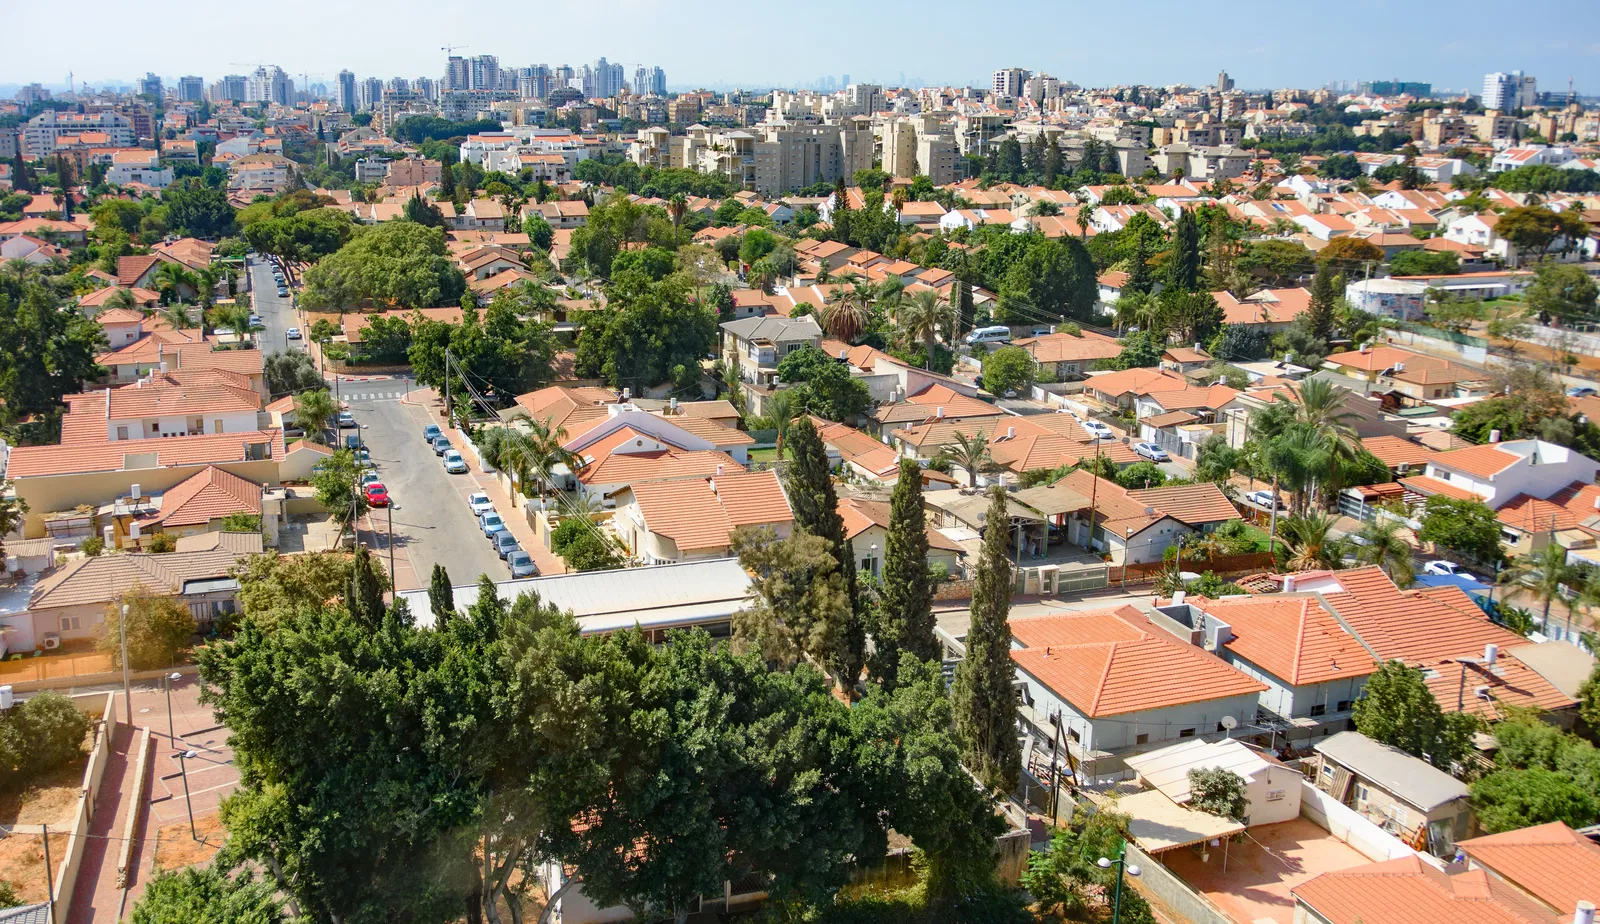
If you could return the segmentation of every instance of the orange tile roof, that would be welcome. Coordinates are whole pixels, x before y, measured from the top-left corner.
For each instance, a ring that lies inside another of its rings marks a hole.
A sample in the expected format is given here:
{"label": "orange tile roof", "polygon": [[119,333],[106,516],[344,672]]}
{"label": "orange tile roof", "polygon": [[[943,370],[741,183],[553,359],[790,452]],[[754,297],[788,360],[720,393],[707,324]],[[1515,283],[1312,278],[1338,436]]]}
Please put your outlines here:
{"label": "orange tile roof", "polygon": [[1392,469],[1405,465],[1411,467],[1421,467],[1436,454],[1422,445],[1397,436],[1379,436],[1361,439],[1361,447],[1380,460],[1386,466]]}
{"label": "orange tile roof", "polygon": [[747,433],[724,425],[708,418],[696,417],[683,414],[673,415],[656,413],[674,426],[692,435],[704,439],[718,447],[752,445],[757,441]]}
{"label": "orange tile roof", "polygon": [[964,395],[945,385],[933,384],[895,403],[882,406],[873,414],[880,423],[890,423],[933,420],[942,407],[944,419],[953,420],[980,417],[996,417],[1006,415],[1003,410],[990,403]]}
{"label": "orange tile roof", "polygon": [[751,473],[738,469],[714,477],[634,484],[631,490],[649,529],[674,541],[680,551],[696,551],[728,547],[730,532],[737,527],[749,525],[775,525],[792,522],[793,514],[775,472],[770,470]]}
{"label": "orange tile roof", "polygon": [[[1496,510],[1496,518],[1506,526],[1528,533],[1573,529],[1578,526],[1581,518],[1560,504],[1548,500],[1538,499],[1526,494],[1518,494],[1503,506]],[[1593,509],[1582,518],[1593,514]]]}
{"label": "orange tile roof", "polygon": [[1193,526],[1209,523],[1226,522],[1240,517],[1239,511],[1215,483],[1206,482],[1198,484],[1131,490],[1127,493],[1133,500],[1152,506],[1183,523]]}
{"label": "orange tile roof", "polygon": [[1175,373],[1165,370],[1146,368],[1135,368],[1088,377],[1084,385],[1088,390],[1114,396],[1126,394],[1144,395],[1153,391],[1179,389],[1187,386],[1187,380]]}
{"label": "orange tile roof", "polygon": [[1227,649],[1293,686],[1374,674],[1379,666],[1371,654],[1323,608],[1314,596],[1259,596],[1237,600],[1208,600],[1193,597],[1187,602],[1231,625],[1234,636],[1226,645]]}
{"label": "orange tile roof", "polygon": [[1388,346],[1379,346],[1363,350],[1355,350],[1335,353],[1327,357],[1327,361],[1343,367],[1353,368],[1368,372],[1379,372],[1392,368],[1398,364],[1404,364],[1408,369],[1429,366],[1443,367],[1447,361],[1430,357],[1407,350]]}
{"label": "orange tile roof", "polygon": [[[124,308],[117,308],[104,311],[95,316],[94,320],[101,325],[114,324],[142,324],[145,315],[137,311]],[[121,290],[116,287],[110,287],[97,291],[94,295],[102,293],[113,293]],[[90,305],[89,298],[92,296],[86,296],[84,300],[80,302],[80,307]],[[104,297],[98,301],[105,301]]]}
{"label": "orange tile roof", "polygon": [[1157,629],[1144,615],[1130,605],[1103,610],[1011,619],[1012,636],[1026,647],[1010,651],[1015,664],[1043,683],[1088,717],[1096,718],[1262,692],[1268,688],[1200,649],[1179,642]]}
{"label": "orange tile roof", "polygon": [[188,552],[160,554],[134,553],[80,558],[38,583],[29,604],[30,608],[43,609],[111,602],[140,584],[156,592],[174,594],[179,593],[186,581],[222,577],[231,572],[242,556],[225,548],[212,551]]}
{"label": "orange tile roof", "polygon": [[95,472],[122,471],[128,454],[154,453],[157,457],[156,468],[244,461],[247,445],[266,442],[270,447],[271,458],[281,460],[284,454],[282,430],[272,429],[246,432],[64,445],[19,447],[11,451],[7,474],[14,479]]}
{"label": "orange tile roof", "polygon": [[893,450],[868,434],[843,424],[833,423],[817,418],[811,419],[825,445],[834,449],[843,461],[856,465],[882,478],[895,476],[898,470],[898,458]]}
{"label": "orange tile roof", "polygon": [[1460,500],[1482,500],[1481,496],[1470,491],[1439,479],[1428,476],[1414,476],[1398,479],[1398,483],[1415,492],[1426,496],[1436,494]]}
{"label": "orange tile roof", "polygon": [[[841,497],[838,502],[837,509],[844,523],[846,538],[852,539],[874,526],[886,530],[890,527],[890,503],[885,501],[874,501],[852,497]],[[930,525],[924,526],[930,548],[961,552],[962,547]]]}
{"label": "orange tile roof", "polygon": [[1013,344],[1026,350],[1038,362],[1064,362],[1101,360],[1117,357],[1123,350],[1122,344],[1115,339],[1091,332],[1075,335],[1065,332],[1050,334],[1018,340]]}
{"label": "orange tile roof", "polygon": [[730,456],[720,451],[690,451],[667,450],[645,453],[611,453],[591,464],[583,467],[578,473],[578,478],[586,484],[632,484],[716,475],[720,466],[726,472],[742,471],[743,467]]}
{"label": "orange tile roof", "polygon": [[1593,900],[1600,885],[1600,846],[1559,821],[1456,842],[1470,859],[1492,871],[1563,914],[1574,908],[1579,900]]}
{"label": "orange tile roof", "polygon": [[516,403],[535,419],[544,421],[553,428],[559,427],[567,430],[569,436],[577,435],[594,423],[610,416],[605,406],[617,402],[620,396],[607,389],[588,387],[552,386],[517,396]]}
{"label": "orange tile roof", "polygon": [[1209,386],[1189,386],[1170,390],[1152,391],[1142,397],[1156,403],[1168,411],[1199,408],[1210,410],[1217,410],[1238,396],[1241,392],[1226,385],[1217,384]]}
{"label": "orange tile roof", "polygon": [[1143,418],[1140,423],[1144,425],[1159,429],[1171,426],[1188,424],[1201,419],[1188,411],[1178,411],[1172,411]]}
{"label": "orange tile roof", "polygon": [[160,510],[149,521],[167,527],[179,527],[209,524],[212,520],[238,513],[261,514],[261,486],[214,466],[209,466],[165,491]]}
{"label": "orange tile roof", "polygon": [[1416,924],[1420,922],[1449,922],[1453,924],[1557,924],[1559,918],[1518,893],[1515,888],[1477,869],[1448,875],[1414,855],[1320,875],[1290,889],[1294,897],[1330,924]]}
{"label": "orange tile roof", "polygon": [[257,392],[221,384],[131,386],[109,390],[110,406],[107,413],[110,419],[127,419],[176,415],[193,415],[218,411],[226,412],[260,410],[261,398]]}
{"label": "orange tile roof", "polygon": [[1487,478],[1498,474],[1520,461],[1522,457],[1516,454],[1507,452],[1491,444],[1487,444],[1436,454],[1432,460],[1433,464],[1445,467],[1471,475]]}

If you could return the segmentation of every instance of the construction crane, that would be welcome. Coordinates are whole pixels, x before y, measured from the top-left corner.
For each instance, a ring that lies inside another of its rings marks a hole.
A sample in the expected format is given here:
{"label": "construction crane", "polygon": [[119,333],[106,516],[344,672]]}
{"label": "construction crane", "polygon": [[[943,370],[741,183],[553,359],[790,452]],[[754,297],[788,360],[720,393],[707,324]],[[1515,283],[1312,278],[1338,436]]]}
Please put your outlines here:
{"label": "construction crane", "polygon": [[463,45],[451,45],[441,46],[440,50],[445,50],[448,54],[452,54],[457,49],[469,48],[471,46],[462,44]]}

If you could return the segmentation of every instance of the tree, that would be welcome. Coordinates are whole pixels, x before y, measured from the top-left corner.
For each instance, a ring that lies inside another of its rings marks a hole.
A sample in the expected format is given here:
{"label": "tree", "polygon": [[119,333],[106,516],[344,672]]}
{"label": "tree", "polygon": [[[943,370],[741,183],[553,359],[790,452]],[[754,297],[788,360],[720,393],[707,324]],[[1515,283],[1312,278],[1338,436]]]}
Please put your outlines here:
{"label": "tree", "polygon": [[902,459],[890,502],[889,525],[886,540],[880,603],[873,631],[874,651],[870,666],[872,675],[887,689],[895,688],[902,651],[924,661],[937,661],[941,650],[933,632],[935,623],[932,608],[934,581],[927,563],[929,545],[922,496],[921,468],[913,459]]}
{"label": "tree", "polygon": [[855,557],[846,535],[828,464],[826,449],[812,421],[803,416],[791,427],[789,449],[793,461],[786,473],[785,486],[797,527],[829,542],[843,578],[850,601],[850,620],[843,633],[843,641],[837,670],[847,683],[853,685],[865,664],[865,632],[856,582]]}
{"label": "tree", "polygon": [[233,233],[235,226],[235,211],[227,200],[226,190],[207,186],[197,179],[191,178],[174,183],[163,190],[161,200],[165,210],[167,226],[173,232],[183,236],[217,239]]}
{"label": "tree", "polygon": [[282,350],[268,354],[263,361],[263,374],[269,393],[275,397],[324,387],[325,382],[309,355],[301,351]]}
{"label": "tree", "polygon": [[1464,712],[1444,713],[1426,684],[1422,672],[1399,661],[1387,661],[1368,680],[1364,695],[1354,703],[1353,718],[1357,730],[1367,737],[1428,761],[1448,773],[1469,754],[1479,723],[1474,716]]}
{"label": "tree", "polygon": [[1499,577],[1500,582],[1524,587],[1543,603],[1543,609],[1540,624],[1548,626],[1552,602],[1559,601],[1567,609],[1569,630],[1573,608],[1566,591],[1566,584],[1577,583],[1575,569],[1568,562],[1566,549],[1552,540],[1539,552],[1518,556]]}
{"label": "tree", "polygon": [[1452,275],[1460,273],[1459,257],[1456,253],[1446,251],[1442,252],[1419,250],[1398,252],[1390,258],[1390,270],[1394,276],[1422,275]]}
{"label": "tree", "polygon": [[346,529],[354,529],[356,521],[368,510],[366,494],[358,488],[363,469],[350,449],[338,449],[319,463],[321,470],[313,474],[311,480],[318,502],[341,524],[340,539]]}
{"label": "tree", "polygon": [[106,346],[100,326],[77,311],[62,310],[62,297],[50,280],[34,272],[16,273],[0,272],[0,427],[14,444],[55,443],[63,406],[62,395],[80,392],[84,381],[96,379],[102,374],[94,359]]}
{"label": "tree", "polygon": [[529,236],[530,244],[544,251],[549,251],[554,239],[554,230],[541,213],[531,212],[523,222],[522,231]]}
{"label": "tree", "polygon": [[998,284],[997,318],[1003,320],[1037,319],[1041,317],[1091,319],[1098,296],[1095,268],[1091,257],[1081,242],[1071,238],[1050,239],[1038,234],[1025,234],[1002,255],[993,268]]}
{"label": "tree", "polygon": [[1495,226],[1495,233],[1517,247],[1519,259],[1523,253],[1530,253],[1536,257],[1543,255],[1548,249],[1550,244],[1561,231],[1562,225],[1557,213],[1541,206],[1523,206],[1509,210],[1501,216]]}
{"label": "tree", "polygon": [[1471,784],[1470,797],[1475,814],[1486,831],[1492,834],[1558,821],[1566,823],[1569,827],[1580,828],[1593,824],[1600,813],[1600,800],[1565,774],[1542,768],[1497,771]]}
{"label": "tree", "polygon": [[178,654],[186,649],[198,628],[187,607],[171,596],[157,593],[141,584],[132,588],[118,600],[107,605],[99,647],[110,654],[114,667],[121,667],[123,605],[128,609],[126,639],[129,662],[134,670],[165,668],[177,663]]}
{"label": "tree", "polygon": [[[1036,901],[1036,909],[1050,920],[1102,919],[1109,915],[1117,878],[1125,874],[1120,868],[1100,869],[1098,859],[1116,856],[1128,837],[1129,817],[1109,807],[1095,811],[1076,811],[1066,825],[1056,828],[1048,850],[1031,853],[1021,884]],[[1128,924],[1156,924],[1156,919],[1139,891],[1125,887],[1121,892],[1120,922]]]}
{"label": "tree", "polygon": [[1237,774],[1224,768],[1194,768],[1187,771],[1191,797],[1188,804],[1192,809],[1230,819],[1237,823],[1244,823],[1248,817],[1250,805],[1245,781]]}
{"label": "tree", "polygon": [[1279,541],[1277,552],[1289,571],[1317,570],[1336,570],[1344,567],[1344,560],[1349,548],[1348,540],[1334,537],[1331,532],[1335,524],[1335,517],[1320,513],[1305,513],[1281,519],[1278,525]]}
{"label": "tree", "polygon": [[931,369],[936,347],[938,332],[943,331],[952,338],[957,322],[956,312],[950,301],[934,289],[920,292],[908,301],[901,303],[896,314],[896,320],[907,338],[921,341],[927,358],[925,367]]}
{"label": "tree", "polygon": [[416,308],[433,307],[456,302],[467,287],[463,276],[445,250],[442,231],[412,222],[388,222],[358,230],[340,250],[322,259],[307,272],[300,302],[306,307],[343,311],[365,306]]}
{"label": "tree", "polygon": [[1217,434],[1202,442],[1196,452],[1195,465],[1195,478],[1216,484],[1227,492],[1231,478],[1242,462],[1240,451],[1231,447],[1224,435]]}
{"label": "tree", "polygon": [[1160,487],[1166,482],[1166,475],[1154,462],[1142,461],[1128,466],[1119,472],[1115,479],[1119,485],[1129,489],[1138,489]]}
{"label": "tree", "polygon": [[434,615],[436,622],[442,623],[446,616],[455,610],[455,605],[453,589],[448,573],[443,564],[436,562],[432,569],[429,588],[429,597],[430,609]]}
{"label": "tree", "polygon": [[1271,287],[1284,287],[1296,284],[1315,261],[1314,253],[1298,241],[1269,239],[1251,242],[1237,260],[1236,267],[1249,274],[1262,284]]}
{"label": "tree", "polygon": [[734,642],[738,650],[758,652],[764,660],[785,667],[793,666],[803,654],[832,672],[846,669],[846,643],[853,617],[850,596],[830,541],[800,529],[780,541],[770,527],[741,527],[731,534],[730,543],[742,566],[753,575],[754,603],[733,617]]}
{"label": "tree", "polygon": [[1224,324],[1219,333],[1209,346],[1210,351],[1216,358],[1229,362],[1257,361],[1267,356],[1271,349],[1268,336],[1253,325],[1235,324]]}
{"label": "tree", "polygon": [[1426,499],[1417,534],[1419,541],[1432,543],[1455,553],[1470,562],[1493,566],[1504,560],[1500,539],[1501,527],[1494,511],[1478,500],[1449,498],[1443,495],[1432,495]]}
{"label": "tree", "polygon": [[871,319],[872,294],[869,287],[864,285],[855,277],[847,277],[837,284],[818,312],[818,320],[829,335],[847,343],[853,342],[862,335]]}
{"label": "tree", "polygon": [[623,566],[624,562],[617,550],[609,540],[598,534],[591,528],[583,531],[571,539],[560,553],[570,569],[578,572],[616,569]]}
{"label": "tree", "polygon": [[958,431],[953,434],[953,442],[942,449],[940,457],[954,464],[967,473],[970,487],[977,487],[980,476],[995,469],[995,464],[989,449],[989,438],[981,433],[968,434]]}
{"label": "tree", "polygon": [[713,349],[717,334],[717,319],[713,309],[692,299],[686,282],[674,276],[654,283],[633,272],[613,280],[606,309],[583,314],[582,321],[584,326],[577,345],[576,366],[579,375],[604,379],[612,388],[630,387],[637,393],[669,380],[676,366],[698,367],[703,357]]}
{"label": "tree", "polygon": [[78,711],[70,698],[56,691],[42,691],[17,704],[0,718],[0,788],[16,791],[40,776],[83,755],[90,722],[87,715]]}
{"label": "tree", "polygon": [[1168,280],[1170,285],[1178,290],[1194,291],[1199,285],[1201,267],[1199,227],[1192,209],[1182,209],[1176,221],[1173,233],[1172,254],[1168,264]]}
{"label": "tree", "polygon": [[418,193],[414,192],[412,196],[406,201],[402,209],[402,217],[406,220],[431,227],[445,227],[445,221],[442,211],[437,205],[423,199]]}
{"label": "tree", "polygon": [[1525,301],[1530,315],[1560,318],[1564,320],[1593,319],[1597,307],[1596,302],[1600,289],[1595,282],[1581,267],[1571,264],[1559,264],[1546,261],[1536,267],[1536,278],[1525,294]]}
{"label": "tree", "polygon": [[1600,736],[1600,666],[1597,666],[1579,689],[1578,701],[1579,716],[1590,731],[1591,736]]}
{"label": "tree", "polygon": [[284,919],[281,906],[274,896],[272,887],[246,872],[233,877],[217,866],[203,867],[190,866],[174,871],[159,872],[147,885],[142,896],[133,908],[129,919],[132,924],[280,924]]}
{"label": "tree", "polygon": [[1384,517],[1375,517],[1363,525],[1356,535],[1360,538],[1355,551],[1358,561],[1379,566],[1398,587],[1407,588],[1415,578],[1415,565],[1411,543],[1399,534],[1403,524],[1399,519]]}
{"label": "tree", "polygon": [[962,742],[964,762],[990,789],[1009,792],[1019,779],[1021,758],[1017,730],[1017,701],[1013,686],[1015,671],[1010,655],[1011,636],[1007,620],[1013,581],[1008,553],[1010,520],[1005,489],[997,485],[989,489],[990,500],[971,605],[970,627],[966,640],[966,655],[957,667],[952,688],[957,732]]}
{"label": "tree", "polygon": [[1038,366],[1032,355],[1021,347],[1008,345],[998,348],[982,359],[983,387],[992,394],[999,396],[1024,395],[1030,389],[1038,375]]}
{"label": "tree", "polygon": [[1374,267],[1383,262],[1384,254],[1382,248],[1364,239],[1351,237],[1336,237],[1317,253],[1319,268],[1325,265],[1335,272],[1348,278],[1351,274],[1360,272],[1369,264]]}
{"label": "tree", "polygon": [[1335,304],[1338,298],[1334,281],[1334,273],[1329,262],[1324,261],[1319,264],[1313,281],[1308,308],[1304,315],[1305,324],[1313,335],[1325,342],[1333,338],[1335,331]]}
{"label": "tree", "polygon": [[1187,343],[1203,343],[1211,339],[1222,326],[1225,315],[1224,311],[1210,292],[1179,288],[1175,286],[1165,289],[1158,297],[1160,327]]}
{"label": "tree", "polygon": [[305,432],[308,438],[318,443],[332,445],[333,424],[339,412],[339,406],[325,387],[313,390],[303,391],[295,395],[294,401],[296,422]]}

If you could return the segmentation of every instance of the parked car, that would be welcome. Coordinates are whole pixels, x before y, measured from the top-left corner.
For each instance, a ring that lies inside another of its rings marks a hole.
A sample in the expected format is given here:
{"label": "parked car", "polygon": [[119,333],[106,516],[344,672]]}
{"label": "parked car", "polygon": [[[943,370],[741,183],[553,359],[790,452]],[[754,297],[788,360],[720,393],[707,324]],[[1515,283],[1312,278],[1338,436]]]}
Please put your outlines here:
{"label": "parked car", "polygon": [[1440,560],[1428,562],[1422,569],[1424,574],[1440,576],[1455,576],[1474,581],[1479,579],[1454,562]]}
{"label": "parked car", "polygon": [[341,411],[338,415],[338,426],[341,428],[352,428],[358,425],[352,413],[348,411]]}
{"label": "parked car", "polygon": [[470,469],[459,451],[452,449],[444,453],[443,458],[445,470],[449,473],[454,474],[466,474]]}
{"label": "parked car", "polygon": [[1134,445],[1135,452],[1142,457],[1154,462],[1165,462],[1170,461],[1169,453],[1156,444],[1149,442],[1139,442]]}
{"label": "parked car", "polygon": [[370,470],[362,473],[360,484],[364,488],[368,485],[381,482],[381,477],[376,471]]}
{"label": "parked car", "polygon": [[505,557],[513,578],[538,576],[538,569],[530,555],[519,548]]}
{"label": "parked car", "polygon": [[433,448],[436,455],[443,456],[448,452],[453,450],[453,445],[448,438],[441,435],[432,441]]}
{"label": "parked car", "polygon": [[481,515],[478,519],[480,530],[485,537],[492,539],[496,533],[506,531],[507,527],[503,519],[498,513],[491,511]]}
{"label": "parked car", "polygon": [[492,541],[497,554],[501,559],[505,559],[513,552],[521,551],[516,539],[509,531],[501,531],[495,535]]}
{"label": "parked car", "polygon": [[377,507],[389,506],[390,498],[385,486],[380,482],[366,483],[365,490],[366,498],[369,505]]}
{"label": "parked car", "polygon": [[997,325],[975,329],[966,337],[966,344],[973,345],[984,343],[1006,343],[1010,341],[1011,337],[1009,328],[1002,325]]}
{"label": "parked car", "polygon": [[288,297],[288,289],[283,285],[278,285],[276,293],[280,298],[284,298]]}
{"label": "parked car", "polygon": [[468,499],[468,503],[472,512],[475,517],[481,517],[484,513],[494,512],[494,506],[491,500],[487,494],[482,492],[478,492],[470,495]]}
{"label": "parked car", "polygon": [[1083,429],[1095,440],[1115,440],[1115,434],[1109,426],[1101,422],[1093,420],[1084,420],[1080,422]]}
{"label": "parked car", "polygon": [[286,334],[287,339],[296,340],[301,339],[302,335],[300,329],[297,327],[291,327],[287,329]]}
{"label": "parked car", "polygon": [[376,467],[372,461],[369,450],[365,448],[356,448],[353,452],[354,458],[359,466]]}
{"label": "parked car", "polygon": [[1596,388],[1588,386],[1574,386],[1566,389],[1566,396],[1575,398],[1592,397],[1600,394]]}
{"label": "parked car", "polygon": [[441,430],[436,424],[427,424],[423,429],[422,434],[426,443],[431,444],[443,435]]}
{"label": "parked car", "polygon": [[1253,504],[1272,510],[1276,509],[1276,499],[1273,493],[1268,490],[1257,490],[1249,492],[1244,495],[1244,499]]}
{"label": "parked car", "polygon": [[263,319],[257,314],[252,313],[249,317],[248,322],[250,329],[260,329],[264,327]]}

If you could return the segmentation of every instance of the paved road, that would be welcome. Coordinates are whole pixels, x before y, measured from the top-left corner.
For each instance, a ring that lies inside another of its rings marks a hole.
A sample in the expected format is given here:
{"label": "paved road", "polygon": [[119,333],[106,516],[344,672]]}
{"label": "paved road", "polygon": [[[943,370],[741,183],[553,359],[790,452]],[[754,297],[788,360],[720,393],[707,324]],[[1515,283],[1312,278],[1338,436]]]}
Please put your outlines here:
{"label": "paved road", "polygon": [[[466,497],[479,488],[472,475],[448,475],[430,447],[422,442],[421,430],[427,421],[425,411],[399,402],[406,389],[403,379],[378,382],[341,383],[341,394],[359,424],[383,481],[394,499],[393,522],[396,550],[409,558],[417,586],[426,586],[434,563],[443,563],[455,585],[472,583],[483,573],[498,581],[509,578],[509,570],[483,537],[466,504]],[[386,511],[375,510],[371,519],[373,527],[385,531],[389,518]],[[402,590],[406,586],[405,569],[400,567]],[[386,549],[381,535],[374,548]]]}
{"label": "paved road", "polygon": [[286,330],[299,324],[289,298],[280,298],[277,294],[276,284],[272,276],[271,265],[265,258],[254,257],[250,268],[252,306],[262,319],[266,329],[258,332],[258,344],[264,355],[287,349],[304,350],[304,341],[291,341],[286,339]]}

